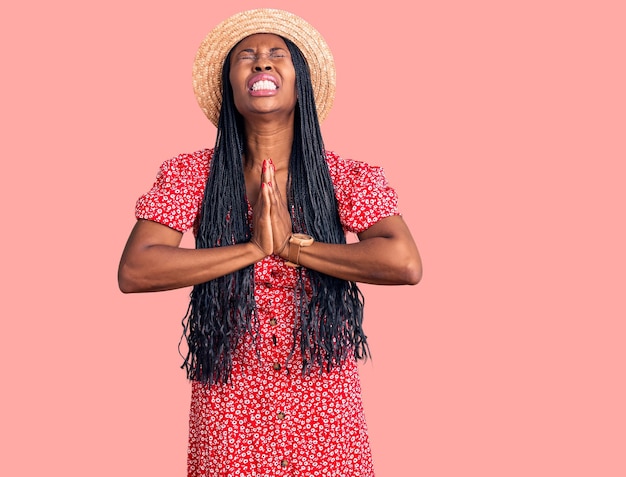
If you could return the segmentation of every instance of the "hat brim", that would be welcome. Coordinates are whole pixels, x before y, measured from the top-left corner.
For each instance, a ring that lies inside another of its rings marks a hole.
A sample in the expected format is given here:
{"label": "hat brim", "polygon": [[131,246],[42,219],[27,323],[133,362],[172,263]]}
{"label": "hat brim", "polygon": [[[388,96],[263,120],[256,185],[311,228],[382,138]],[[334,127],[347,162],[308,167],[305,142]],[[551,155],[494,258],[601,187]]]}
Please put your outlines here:
{"label": "hat brim", "polygon": [[324,121],[331,108],[334,100],[336,79],[334,60],[327,44],[319,32],[305,20],[289,12],[275,9],[256,9],[238,13],[228,18],[211,30],[202,42],[196,54],[193,69],[193,87],[196,98],[203,112],[212,123],[217,126],[222,102],[222,68],[226,57],[232,48],[243,39],[256,33],[269,33],[281,36],[293,42],[302,52],[308,63],[319,121]]}

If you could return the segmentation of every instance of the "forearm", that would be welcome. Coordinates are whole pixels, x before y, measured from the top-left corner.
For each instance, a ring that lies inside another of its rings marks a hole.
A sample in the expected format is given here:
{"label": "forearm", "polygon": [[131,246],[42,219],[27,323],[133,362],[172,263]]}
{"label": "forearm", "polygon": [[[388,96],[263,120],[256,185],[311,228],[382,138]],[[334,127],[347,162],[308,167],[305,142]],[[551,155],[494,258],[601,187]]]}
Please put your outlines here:
{"label": "forearm", "polygon": [[319,271],[326,274],[351,281],[385,285],[417,284],[421,277],[421,263],[416,249],[400,241],[389,238],[375,237],[361,242],[349,244],[327,244],[317,242],[310,246],[300,248],[299,262],[302,266]]}
{"label": "forearm", "polygon": [[409,230],[401,216],[392,216],[380,220],[359,235],[359,242],[348,244],[331,244],[316,242],[309,246],[301,247],[298,254],[297,246],[290,242],[290,247],[280,256],[291,261],[295,260],[302,266],[336,277],[352,281],[383,285],[416,284],[420,281],[422,273],[421,259],[415,243]]}
{"label": "forearm", "polygon": [[208,281],[235,271],[255,263],[263,258],[262,252],[252,242],[230,246],[205,249],[187,249],[169,245],[158,244],[145,246],[142,250],[137,250],[124,256],[120,264],[118,278],[120,289],[126,293],[158,291],[187,287]]}

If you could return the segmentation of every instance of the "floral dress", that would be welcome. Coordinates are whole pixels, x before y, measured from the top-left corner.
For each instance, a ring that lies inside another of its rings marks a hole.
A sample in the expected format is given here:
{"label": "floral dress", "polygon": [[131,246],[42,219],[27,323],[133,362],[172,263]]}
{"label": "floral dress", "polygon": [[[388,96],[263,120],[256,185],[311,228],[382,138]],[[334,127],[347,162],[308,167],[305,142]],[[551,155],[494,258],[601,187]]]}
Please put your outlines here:
{"label": "floral dress", "polygon": [[[188,477],[372,477],[374,473],[362,403],[357,363],[352,357],[341,367],[328,372],[316,372],[303,376],[300,370],[300,359],[287,359],[293,347],[293,329],[296,320],[294,295],[297,272],[281,258],[272,254],[254,265],[255,294],[260,330],[254,344],[250,336],[242,341],[233,356],[233,369],[229,384],[208,386],[194,381],[192,387],[189,430]],[[151,190],[138,199],[135,217],[158,222],[181,232],[194,228],[202,200],[212,154],[211,148],[189,154],[182,154],[163,163]],[[344,159],[328,151],[326,157],[339,206],[340,218],[345,231],[360,233],[382,218],[397,214],[397,194],[387,183],[382,169],[359,161]]]}

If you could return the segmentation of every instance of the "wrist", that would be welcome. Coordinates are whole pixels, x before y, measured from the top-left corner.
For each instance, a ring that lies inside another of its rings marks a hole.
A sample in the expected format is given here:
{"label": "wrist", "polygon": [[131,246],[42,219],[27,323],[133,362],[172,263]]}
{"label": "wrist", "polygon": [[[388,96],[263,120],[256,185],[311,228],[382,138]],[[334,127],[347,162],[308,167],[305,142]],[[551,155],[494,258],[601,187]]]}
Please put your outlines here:
{"label": "wrist", "polygon": [[255,255],[255,256],[259,256],[259,260],[263,259],[264,258],[268,255],[263,249],[260,244],[255,240],[257,239],[252,238],[249,243],[250,245],[251,243],[251,249]]}
{"label": "wrist", "polygon": [[283,243],[279,249],[274,253],[282,258],[287,259],[289,254],[289,243],[291,236],[292,235],[287,235]]}
{"label": "wrist", "polygon": [[314,238],[309,235],[298,233],[296,233],[291,235],[288,242],[287,251],[287,256],[282,258],[286,258],[286,264],[294,268],[300,267],[300,260],[301,248],[311,246],[314,242]]}

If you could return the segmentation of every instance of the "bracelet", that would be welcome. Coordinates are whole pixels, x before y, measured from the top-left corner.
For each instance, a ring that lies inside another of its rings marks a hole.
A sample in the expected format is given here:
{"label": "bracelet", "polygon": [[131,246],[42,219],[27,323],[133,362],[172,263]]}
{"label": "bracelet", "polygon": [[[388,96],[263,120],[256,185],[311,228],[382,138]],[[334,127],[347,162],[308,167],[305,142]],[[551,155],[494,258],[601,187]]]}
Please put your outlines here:
{"label": "bracelet", "polygon": [[[297,268],[301,266],[299,260],[301,249],[303,247],[307,247],[313,244],[315,240],[311,236],[304,234],[297,233],[290,236],[289,241],[289,247],[287,260],[285,264],[293,268]],[[297,245],[298,247],[296,255],[295,260],[292,260],[292,244]]]}
{"label": "bracelet", "polygon": [[291,266],[295,266],[295,267],[299,266],[299,260],[298,262],[300,246],[298,246],[298,254],[297,254],[295,259],[292,260],[292,243],[290,240],[288,244],[287,264]]}

